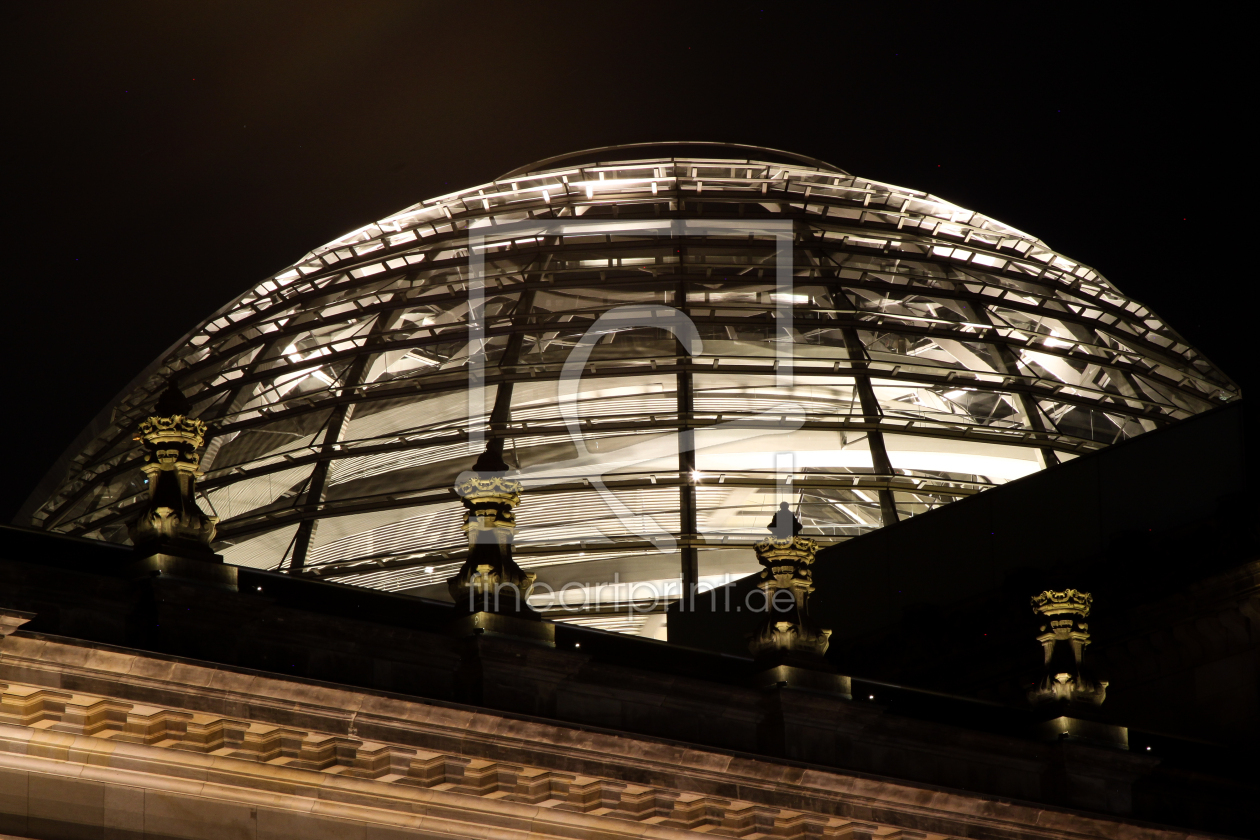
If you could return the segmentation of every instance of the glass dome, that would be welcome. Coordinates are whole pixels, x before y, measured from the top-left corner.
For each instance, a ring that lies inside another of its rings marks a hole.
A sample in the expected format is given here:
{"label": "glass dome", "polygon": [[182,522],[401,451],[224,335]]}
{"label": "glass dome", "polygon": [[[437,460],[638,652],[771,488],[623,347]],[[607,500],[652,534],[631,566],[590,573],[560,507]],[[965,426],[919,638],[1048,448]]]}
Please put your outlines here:
{"label": "glass dome", "polygon": [[[758,570],[752,549],[781,500],[790,502],[810,536],[824,543],[844,540],[1208,409],[1239,394],[1235,385],[1160,318],[1093,271],[1019,230],[921,192],[872,181],[791,153],[732,145],[675,143],[590,150],[521,168],[491,183],[424,201],[317,249],[226,305],[160,358],[88,428],[29,502],[21,523],[66,534],[121,542],[144,494],[134,429],[172,377],[213,431],[203,457],[202,504],[220,518],[217,549],[229,563],[290,571],[363,586],[441,597],[467,550],[454,480],[495,437],[525,486],[514,556],[560,594],[537,602],[544,609],[603,585],[632,598],[634,586],[679,578],[716,582]],[[575,620],[612,629],[658,633],[659,615],[606,613],[591,607]]]}

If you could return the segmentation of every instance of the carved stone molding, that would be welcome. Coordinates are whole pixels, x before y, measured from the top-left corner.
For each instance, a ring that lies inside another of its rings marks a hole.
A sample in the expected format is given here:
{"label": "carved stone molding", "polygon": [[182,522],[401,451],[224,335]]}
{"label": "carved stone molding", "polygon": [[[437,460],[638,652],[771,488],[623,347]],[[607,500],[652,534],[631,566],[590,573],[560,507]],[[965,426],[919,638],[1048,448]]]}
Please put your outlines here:
{"label": "carved stone molding", "polygon": [[67,644],[49,638],[18,636],[0,659],[0,676],[5,685],[0,711],[0,766],[30,772],[61,773],[156,791],[197,779],[197,789],[228,800],[309,812],[313,802],[351,802],[359,811],[328,811],[386,824],[412,825],[420,812],[428,819],[528,828],[540,836],[681,838],[686,830],[741,837],[816,838],[864,835],[880,840],[897,831],[926,840],[981,836],[1010,840],[1066,840],[1100,836],[1121,840],[1184,840],[1186,833],[1154,829],[1114,819],[694,746],[586,727],[577,729],[534,718],[258,674],[110,649]]}
{"label": "carved stone molding", "polygon": [[0,643],[11,634],[36,617],[36,613],[4,608],[0,608]]}

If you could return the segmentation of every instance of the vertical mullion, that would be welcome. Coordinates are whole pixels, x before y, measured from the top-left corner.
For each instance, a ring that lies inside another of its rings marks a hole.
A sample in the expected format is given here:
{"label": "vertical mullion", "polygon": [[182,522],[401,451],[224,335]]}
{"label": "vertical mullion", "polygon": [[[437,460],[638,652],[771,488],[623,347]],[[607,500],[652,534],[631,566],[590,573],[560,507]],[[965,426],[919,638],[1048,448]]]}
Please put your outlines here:
{"label": "vertical mullion", "polygon": [[[696,493],[692,476],[696,468],[695,445],[693,381],[688,348],[683,346],[683,342],[675,338],[677,382],[676,387],[679,429],[678,440],[678,465],[680,476],[680,536],[682,593],[684,597],[694,593],[699,583],[698,552],[695,544],[697,527]],[[687,314],[686,281],[680,279],[675,286],[674,307]],[[683,269],[684,249],[679,248],[680,274]]]}
{"label": "vertical mullion", "polygon": [[357,387],[363,384],[368,370],[368,363],[373,354],[373,338],[387,331],[398,319],[403,309],[379,315],[361,350],[347,370],[342,388],[343,395],[349,391],[350,399],[334,407],[330,415],[321,447],[321,457],[312,470],[305,495],[304,506],[312,509],[314,515],[301,521],[293,542],[293,553],[289,565],[290,573],[303,568],[319,524],[318,511],[325,500],[328,475],[333,455],[342,439],[356,403],[352,401]]}
{"label": "vertical mullion", "polygon": [[[874,472],[890,477],[895,475],[888,455],[885,441],[879,425],[882,414],[874,392],[867,366],[869,357],[855,328],[845,326],[841,331],[852,368],[865,423],[869,424],[867,436]],[[882,526],[886,526],[899,521],[894,495],[891,489],[884,488],[877,491],[880,504]],[[833,299],[838,303],[842,301],[856,312],[856,308],[840,286],[835,286],[833,292]]]}

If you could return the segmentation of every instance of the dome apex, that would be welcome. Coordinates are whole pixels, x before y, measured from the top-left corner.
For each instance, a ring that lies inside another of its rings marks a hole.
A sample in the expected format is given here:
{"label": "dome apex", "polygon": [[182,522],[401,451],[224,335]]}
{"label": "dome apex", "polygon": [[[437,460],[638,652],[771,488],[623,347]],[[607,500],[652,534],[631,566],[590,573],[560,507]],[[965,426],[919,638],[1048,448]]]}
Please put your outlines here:
{"label": "dome apex", "polygon": [[671,158],[708,158],[727,161],[740,160],[798,165],[848,175],[844,171],[822,160],[791,152],[760,146],[723,142],[687,141],[668,141],[623,144],[592,148],[553,156],[517,168],[497,178],[498,182],[521,176],[570,166],[610,164],[619,162]]}

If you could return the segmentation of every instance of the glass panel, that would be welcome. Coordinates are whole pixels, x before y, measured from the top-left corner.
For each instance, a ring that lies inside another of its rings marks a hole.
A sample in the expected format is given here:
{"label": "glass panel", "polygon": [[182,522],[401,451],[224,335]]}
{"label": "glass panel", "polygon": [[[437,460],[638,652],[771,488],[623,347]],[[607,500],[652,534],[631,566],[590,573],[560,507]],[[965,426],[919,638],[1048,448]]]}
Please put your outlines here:
{"label": "glass panel", "polygon": [[254,535],[232,544],[220,544],[217,549],[227,564],[264,569],[276,569],[280,567],[290,549],[298,526],[295,524],[274,530]]}

